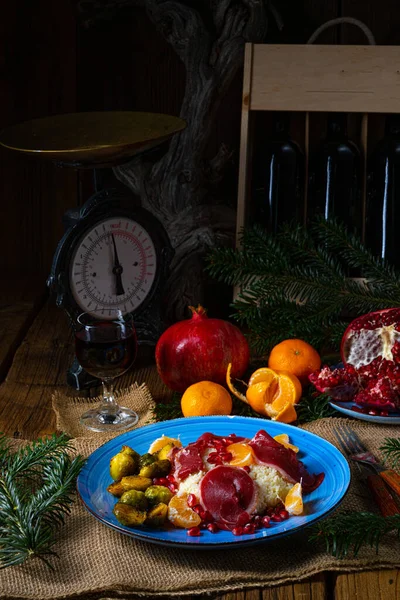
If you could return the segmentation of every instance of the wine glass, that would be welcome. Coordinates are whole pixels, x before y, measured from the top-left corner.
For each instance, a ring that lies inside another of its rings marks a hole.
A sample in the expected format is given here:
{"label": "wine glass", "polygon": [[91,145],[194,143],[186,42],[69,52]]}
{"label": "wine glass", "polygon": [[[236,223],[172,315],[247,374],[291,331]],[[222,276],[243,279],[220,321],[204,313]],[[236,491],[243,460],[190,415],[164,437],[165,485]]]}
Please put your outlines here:
{"label": "wine glass", "polygon": [[103,397],[99,406],[84,413],[79,420],[81,424],[94,431],[117,431],[127,429],[135,425],[139,418],[138,414],[130,409],[118,405],[113,390],[114,379],[122,375],[133,365],[137,351],[137,340],[132,315],[122,315],[121,311],[114,311],[114,314],[107,310],[111,318],[107,319],[87,313],[83,313],[77,318],[75,332],[75,348],[76,356],[80,364],[88,373],[101,380],[103,389]]}

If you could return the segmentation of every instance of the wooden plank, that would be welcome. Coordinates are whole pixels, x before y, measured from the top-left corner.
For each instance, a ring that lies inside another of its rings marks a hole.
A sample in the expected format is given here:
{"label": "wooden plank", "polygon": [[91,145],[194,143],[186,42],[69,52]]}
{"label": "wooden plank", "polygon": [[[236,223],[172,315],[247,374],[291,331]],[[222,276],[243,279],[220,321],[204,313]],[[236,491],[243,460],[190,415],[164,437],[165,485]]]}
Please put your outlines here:
{"label": "wooden plank", "polygon": [[23,281],[2,279],[0,283],[0,329],[2,336],[2,342],[0,346],[0,382],[3,381],[12,363],[16,351],[33,321],[37,313],[45,300],[46,292],[44,286],[38,285],[36,281],[27,279]]}
{"label": "wooden plank", "polygon": [[346,600],[358,598],[365,600],[375,600],[379,599],[390,600],[398,600],[400,597],[400,571],[396,570],[382,570],[378,571],[368,571],[360,573],[346,574],[338,575],[336,579],[335,592],[334,600]]}
{"label": "wooden plank", "polygon": [[262,590],[260,600],[326,600],[327,596],[327,577],[322,573],[311,578],[299,583],[290,584],[286,584],[275,587]]}
{"label": "wooden plank", "polygon": [[398,112],[400,104],[400,46],[365,46],[283,45],[254,44],[253,69],[250,100],[250,110],[327,111],[370,113],[383,112]]}

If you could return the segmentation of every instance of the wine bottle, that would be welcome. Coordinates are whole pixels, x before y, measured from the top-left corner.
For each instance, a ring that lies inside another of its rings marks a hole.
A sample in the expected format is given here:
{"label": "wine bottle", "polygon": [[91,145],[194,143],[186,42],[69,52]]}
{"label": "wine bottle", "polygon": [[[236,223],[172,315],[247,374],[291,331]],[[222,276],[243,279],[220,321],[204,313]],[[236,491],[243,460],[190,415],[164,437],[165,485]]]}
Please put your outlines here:
{"label": "wine bottle", "polygon": [[361,161],[359,149],[347,136],[347,118],[345,114],[339,113],[329,113],[327,120],[327,130],[326,135],[310,162],[309,190],[307,208],[307,221],[311,220],[317,214],[323,215],[326,220],[336,218],[348,227],[349,232],[361,234],[362,224],[361,166]]}
{"label": "wine bottle", "polygon": [[399,243],[400,213],[400,115],[391,115],[386,118],[384,138],[379,142],[368,163],[365,245],[376,255],[396,267],[400,267],[400,247]]}
{"label": "wine bottle", "polygon": [[289,113],[276,113],[273,123],[272,134],[270,138],[262,141],[256,148],[256,154],[253,166],[252,205],[252,221],[260,224],[272,233],[276,233],[282,224],[287,221],[302,222],[304,210],[304,156],[298,144],[292,140],[289,133],[290,119]]}

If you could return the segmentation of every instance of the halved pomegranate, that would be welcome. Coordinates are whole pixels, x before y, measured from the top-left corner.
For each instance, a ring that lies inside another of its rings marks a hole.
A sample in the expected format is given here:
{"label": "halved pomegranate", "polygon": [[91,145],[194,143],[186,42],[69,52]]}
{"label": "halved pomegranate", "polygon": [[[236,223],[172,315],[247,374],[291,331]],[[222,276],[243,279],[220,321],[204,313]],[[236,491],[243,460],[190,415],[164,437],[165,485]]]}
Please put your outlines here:
{"label": "halved pomegranate", "polygon": [[357,369],[362,366],[370,363],[375,359],[379,357],[388,360],[393,360],[397,359],[397,352],[393,355],[392,350],[396,343],[400,342],[400,308],[393,308],[369,313],[361,316],[353,320],[347,328],[343,336],[341,344],[341,356],[344,364],[351,364]]}
{"label": "halved pomegranate", "polygon": [[337,401],[353,401],[367,412],[373,411],[373,414],[382,414],[400,410],[400,307],[373,312],[354,319],[347,328],[343,336],[341,346],[341,355],[344,365],[343,369],[332,369],[326,367],[309,375],[310,382],[320,391],[327,394]]}

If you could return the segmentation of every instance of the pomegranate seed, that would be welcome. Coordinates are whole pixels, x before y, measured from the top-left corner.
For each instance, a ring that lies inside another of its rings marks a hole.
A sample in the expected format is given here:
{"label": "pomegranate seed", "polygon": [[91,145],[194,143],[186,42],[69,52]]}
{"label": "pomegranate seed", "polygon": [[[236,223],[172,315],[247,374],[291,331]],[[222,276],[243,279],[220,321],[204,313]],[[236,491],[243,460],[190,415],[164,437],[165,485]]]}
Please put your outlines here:
{"label": "pomegranate seed", "polygon": [[288,519],[289,517],[290,516],[288,511],[284,509],[283,509],[278,512],[279,516],[284,520]]}
{"label": "pomegranate seed", "polygon": [[283,521],[283,518],[278,514],[273,514],[271,517],[271,521],[275,522],[279,522]]}
{"label": "pomegranate seed", "polygon": [[166,476],[166,478],[169,482],[174,483],[176,483],[175,477],[171,474],[170,474]]}
{"label": "pomegranate seed", "polygon": [[232,460],[232,453],[228,452],[224,452],[220,454],[220,456],[223,462],[230,462],[228,461]]}
{"label": "pomegranate seed", "polygon": [[208,523],[206,527],[208,530],[209,531],[214,534],[218,532],[219,531],[219,527],[214,523]]}
{"label": "pomegranate seed", "polygon": [[162,477],[158,479],[158,485],[164,486],[168,486],[170,482],[168,481],[166,477]]}
{"label": "pomegranate seed", "polygon": [[190,493],[187,498],[187,505],[192,508],[199,503],[195,495],[191,493]]}
{"label": "pomegranate seed", "polygon": [[202,506],[199,504],[195,504],[195,505],[191,507],[193,511],[197,513],[200,517],[200,515],[203,510]]}
{"label": "pomegranate seed", "polygon": [[153,485],[160,485],[159,482],[160,478],[153,478],[152,483],[153,481]]}
{"label": "pomegranate seed", "polygon": [[250,467],[247,465],[246,465],[242,467],[245,472],[248,473],[250,472]]}
{"label": "pomegranate seed", "polygon": [[269,516],[265,515],[262,519],[261,522],[263,527],[267,528],[270,527],[270,522],[271,518]]}
{"label": "pomegranate seed", "polygon": [[203,520],[207,522],[211,522],[214,520],[212,514],[208,511],[206,510],[200,515]]}
{"label": "pomegranate seed", "polygon": [[234,527],[232,530],[233,535],[238,536],[242,535],[243,533],[243,527],[239,526]]}
{"label": "pomegranate seed", "polygon": [[176,484],[170,483],[171,484],[167,484],[169,485],[167,486],[170,491],[175,494],[178,490],[179,488]]}
{"label": "pomegranate seed", "polygon": [[195,527],[193,527],[187,530],[187,535],[194,537],[199,536],[201,535],[201,531],[199,527],[197,526]]}
{"label": "pomegranate seed", "polygon": [[[262,525],[263,521],[263,517],[261,515],[257,515],[253,518],[253,522],[256,528],[260,528]],[[268,523],[269,521],[269,516],[268,518]]]}
{"label": "pomegranate seed", "polygon": [[244,527],[243,532],[246,534],[254,534],[255,530],[255,526],[254,523],[247,523]]}

